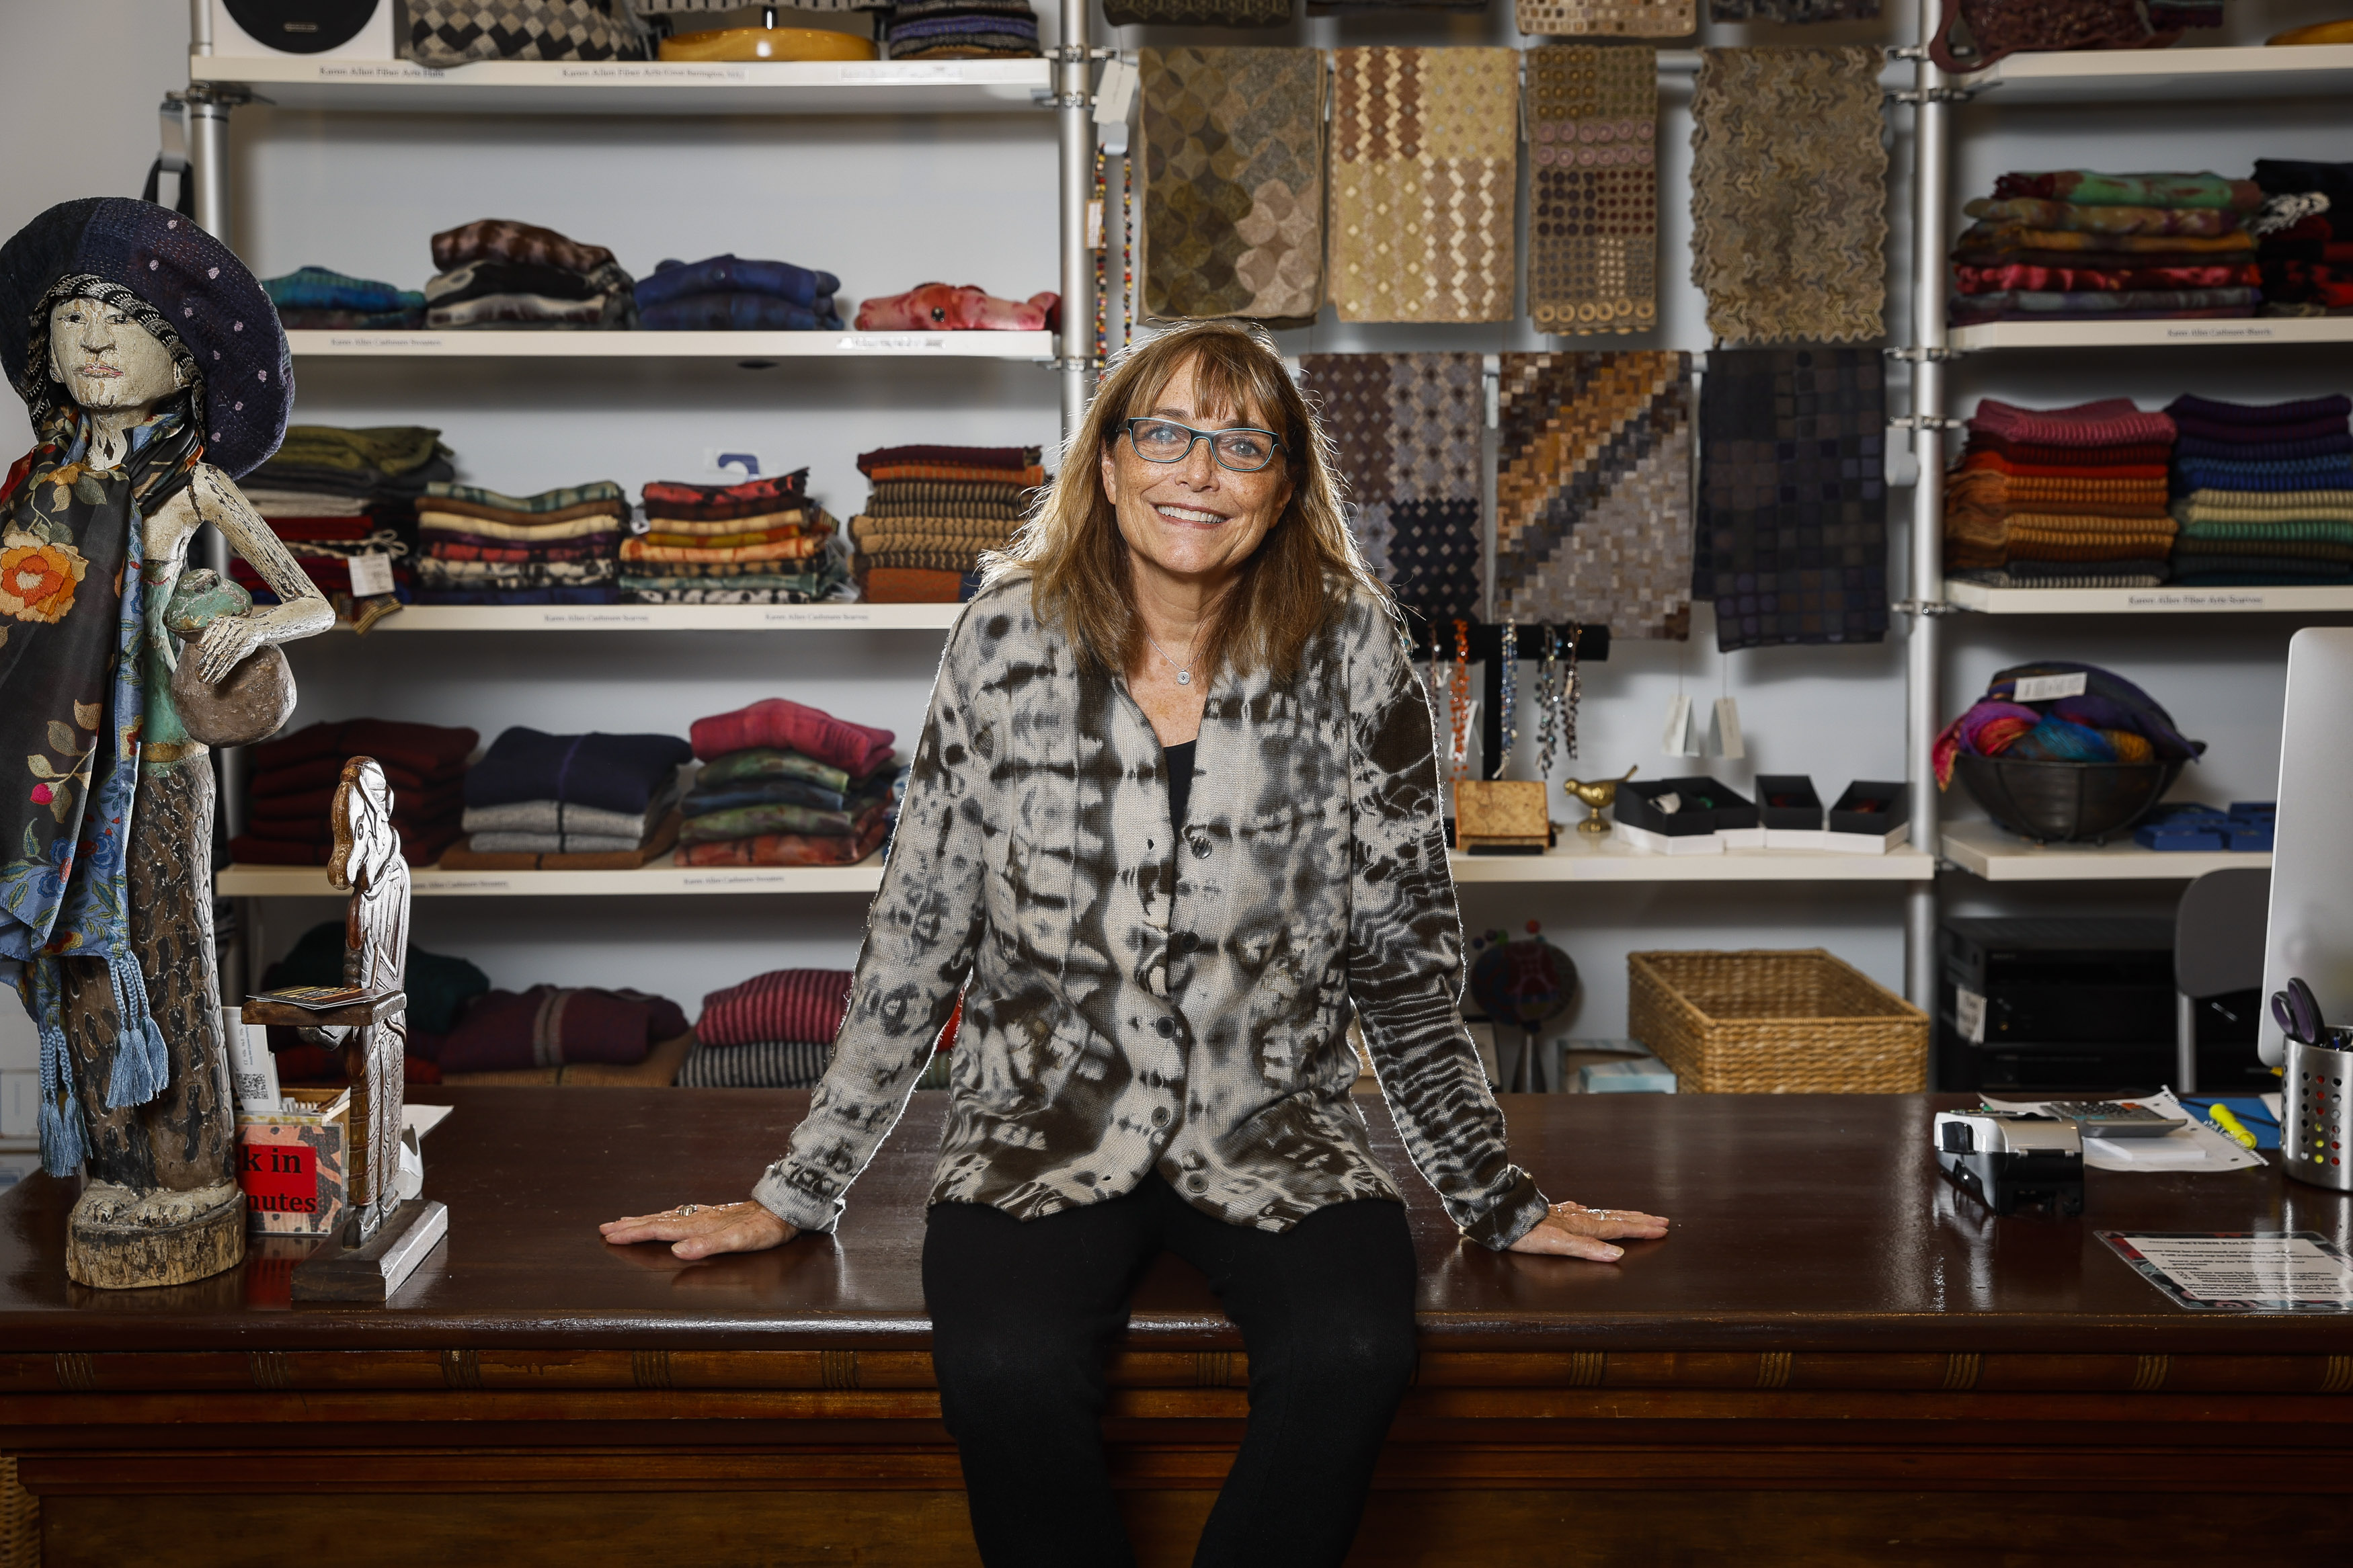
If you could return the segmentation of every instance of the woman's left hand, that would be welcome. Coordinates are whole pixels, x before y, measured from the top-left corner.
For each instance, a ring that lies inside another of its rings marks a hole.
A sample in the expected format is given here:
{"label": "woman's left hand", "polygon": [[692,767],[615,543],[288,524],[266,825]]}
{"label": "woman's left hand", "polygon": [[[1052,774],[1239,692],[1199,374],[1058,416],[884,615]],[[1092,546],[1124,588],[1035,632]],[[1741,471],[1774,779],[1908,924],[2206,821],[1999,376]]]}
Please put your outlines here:
{"label": "woman's left hand", "polygon": [[262,640],[248,616],[224,616],[204,629],[193,651],[198,661],[198,672],[207,683],[217,686]]}
{"label": "woman's left hand", "polygon": [[1574,1202],[1550,1204],[1548,1215],[1510,1247],[1512,1252],[1572,1257],[1599,1261],[1614,1261],[1622,1256],[1622,1248],[1609,1244],[1614,1238],[1656,1239],[1667,1235],[1670,1220],[1637,1211],[1588,1208]]}

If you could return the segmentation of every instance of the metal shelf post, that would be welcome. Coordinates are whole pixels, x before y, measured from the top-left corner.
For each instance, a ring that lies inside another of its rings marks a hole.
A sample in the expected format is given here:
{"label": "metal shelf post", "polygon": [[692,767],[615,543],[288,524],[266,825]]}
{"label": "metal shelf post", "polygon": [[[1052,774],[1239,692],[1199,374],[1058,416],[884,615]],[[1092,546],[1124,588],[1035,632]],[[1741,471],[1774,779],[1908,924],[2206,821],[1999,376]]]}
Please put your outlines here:
{"label": "metal shelf post", "polygon": [[[1945,273],[1949,179],[1947,77],[1926,50],[1941,20],[1941,0],[1919,0],[1914,136],[1912,346],[1919,352],[1912,362],[1912,441],[1918,469],[1913,491],[1910,573],[1911,616],[1906,650],[1906,752],[1912,840],[1933,857],[1939,849],[1939,799],[1931,753],[1939,721],[1942,588],[1941,543],[1944,458],[1939,415],[1943,414],[1947,321]],[[1933,880],[1915,885],[1905,894],[1906,989],[1909,1001],[1934,1014],[1938,970],[1936,892]]]}
{"label": "metal shelf post", "polygon": [[1087,210],[1092,193],[1092,68],[1087,0],[1060,0],[1061,37],[1054,74],[1060,170],[1060,329],[1057,367],[1061,382],[1062,428],[1066,437],[1076,429],[1092,395],[1094,369],[1092,363],[1092,258],[1087,243]]}

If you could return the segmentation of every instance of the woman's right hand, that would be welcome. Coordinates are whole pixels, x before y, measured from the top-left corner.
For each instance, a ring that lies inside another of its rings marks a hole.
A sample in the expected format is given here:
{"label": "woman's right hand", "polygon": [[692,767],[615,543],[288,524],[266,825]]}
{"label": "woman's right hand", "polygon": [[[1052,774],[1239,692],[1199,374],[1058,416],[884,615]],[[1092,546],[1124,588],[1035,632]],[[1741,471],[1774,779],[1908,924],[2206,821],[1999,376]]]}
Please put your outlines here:
{"label": "woman's right hand", "polygon": [[600,1233],[607,1244],[627,1245],[648,1241],[670,1242],[672,1254],[683,1259],[698,1259],[723,1253],[759,1251],[778,1247],[793,1239],[799,1231],[756,1202],[745,1201],[716,1205],[685,1205],[654,1215],[626,1217],[600,1226]]}

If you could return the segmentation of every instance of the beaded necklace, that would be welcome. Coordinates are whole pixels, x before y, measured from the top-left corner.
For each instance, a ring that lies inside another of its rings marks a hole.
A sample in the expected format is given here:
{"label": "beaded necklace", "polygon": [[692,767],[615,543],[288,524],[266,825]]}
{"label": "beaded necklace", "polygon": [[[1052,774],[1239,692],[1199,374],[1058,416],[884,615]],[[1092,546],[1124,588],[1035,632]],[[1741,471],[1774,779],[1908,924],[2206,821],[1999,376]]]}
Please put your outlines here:
{"label": "beaded necklace", "polygon": [[1539,710],[1538,757],[1538,780],[1549,784],[1560,726],[1560,708],[1558,640],[1556,631],[1547,625],[1542,627],[1536,696]]}
{"label": "beaded necklace", "polygon": [[1581,626],[1572,620],[1569,628],[1567,641],[1567,655],[1557,703],[1562,714],[1563,743],[1566,757],[1573,762],[1578,756],[1577,713],[1580,696],[1579,647]]}
{"label": "beaded necklace", "polygon": [[1467,777],[1467,738],[1470,690],[1469,658],[1469,626],[1466,619],[1457,618],[1453,621],[1455,649],[1451,689],[1452,755],[1451,763],[1453,779],[1458,784]]}
{"label": "beaded necklace", "polygon": [[1499,654],[1501,664],[1499,700],[1501,709],[1498,756],[1491,761],[1491,777],[1500,777],[1507,770],[1518,736],[1516,706],[1518,691],[1517,664],[1518,660],[1516,622],[1507,619],[1500,629]]}

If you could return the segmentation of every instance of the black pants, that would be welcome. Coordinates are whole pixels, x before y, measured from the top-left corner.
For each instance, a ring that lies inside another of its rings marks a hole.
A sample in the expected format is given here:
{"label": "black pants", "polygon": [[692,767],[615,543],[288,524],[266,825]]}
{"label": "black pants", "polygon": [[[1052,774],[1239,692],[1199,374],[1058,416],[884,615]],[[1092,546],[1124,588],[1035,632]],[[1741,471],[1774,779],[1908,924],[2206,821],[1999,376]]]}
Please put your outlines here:
{"label": "black pants", "polygon": [[1241,1332],[1249,1357],[1250,1414],[1245,1436],[1194,1558],[1197,1568],[1339,1564],[1356,1531],[1377,1455],[1415,1365],[1415,1262],[1402,1205],[1379,1200],[1333,1205],[1281,1234],[1228,1225],[1188,1205],[1155,1174],[1126,1196],[1024,1222],[984,1205],[942,1204],[930,1210],[923,1266],[944,1419],[959,1447],[976,1538],[988,1568],[1124,1568],[1134,1561],[1110,1487],[1100,1432],[1106,1351],[1125,1325],[1129,1294],[1144,1269],[1164,1247],[1202,1269]]}

